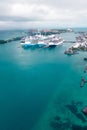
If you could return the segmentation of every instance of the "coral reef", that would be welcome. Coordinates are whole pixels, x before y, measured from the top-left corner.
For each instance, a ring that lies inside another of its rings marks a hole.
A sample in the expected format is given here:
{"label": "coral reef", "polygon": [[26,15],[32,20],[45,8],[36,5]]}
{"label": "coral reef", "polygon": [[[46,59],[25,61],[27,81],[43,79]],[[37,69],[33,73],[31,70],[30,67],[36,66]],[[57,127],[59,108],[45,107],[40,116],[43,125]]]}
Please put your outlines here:
{"label": "coral reef", "polygon": [[81,125],[72,124],[71,130],[87,130],[87,126],[79,126]]}
{"label": "coral reef", "polygon": [[79,103],[81,104],[81,102],[79,102],[75,103],[76,102],[72,101],[71,104],[66,105],[66,106],[71,112],[73,114],[79,119],[83,122],[86,122],[86,120],[84,116],[83,117],[82,113],[78,112],[78,107]]}

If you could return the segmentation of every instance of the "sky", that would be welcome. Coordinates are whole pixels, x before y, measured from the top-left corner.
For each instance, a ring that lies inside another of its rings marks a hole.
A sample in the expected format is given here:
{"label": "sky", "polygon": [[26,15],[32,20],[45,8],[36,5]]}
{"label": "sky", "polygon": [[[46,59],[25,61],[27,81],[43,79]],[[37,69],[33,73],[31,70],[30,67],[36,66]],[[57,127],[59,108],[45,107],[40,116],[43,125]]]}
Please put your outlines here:
{"label": "sky", "polygon": [[87,0],[3,0],[1,1],[0,2],[0,29],[20,29],[37,28],[50,28],[73,27],[87,27]]}

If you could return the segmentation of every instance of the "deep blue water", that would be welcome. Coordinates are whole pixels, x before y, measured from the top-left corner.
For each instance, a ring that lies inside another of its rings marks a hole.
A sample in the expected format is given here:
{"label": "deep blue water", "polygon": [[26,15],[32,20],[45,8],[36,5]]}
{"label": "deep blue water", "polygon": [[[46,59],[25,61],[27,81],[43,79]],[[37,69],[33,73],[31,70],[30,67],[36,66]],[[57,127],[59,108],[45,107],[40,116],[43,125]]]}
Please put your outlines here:
{"label": "deep blue water", "polygon": [[[81,75],[80,74],[81,69],[83,69],[83,62],[80,63],[80,61],[83,57],[83,53],[81,54],[70,57],[64,55],[64,50],[72,44],[68,43],[60,47],[51,50],[47,49],[28,49],[26,50],[22,48],[19,41],[16,42],[12,42],[7,44],[0,45],[0,130],[31,130],[36,124],[45,111],[46,108],[52,97],[53,94],[54,96],[55,91],[61,88],[60,83],[64,80],[68,78],[69,77],[66,77],[71,75],[71,77],[75,80],[78,76],[78,78],[76,85],[78,83]],[[15,35],[19,33],[20,35],[20,32],[0,31],[0,39],[6,39]],[[75,34],[71,34],[67,33],[69,34],[62,34],[63,37],[67,39],[71,40],[75,38]],[[82,65],[79,70],[77,63]]]}

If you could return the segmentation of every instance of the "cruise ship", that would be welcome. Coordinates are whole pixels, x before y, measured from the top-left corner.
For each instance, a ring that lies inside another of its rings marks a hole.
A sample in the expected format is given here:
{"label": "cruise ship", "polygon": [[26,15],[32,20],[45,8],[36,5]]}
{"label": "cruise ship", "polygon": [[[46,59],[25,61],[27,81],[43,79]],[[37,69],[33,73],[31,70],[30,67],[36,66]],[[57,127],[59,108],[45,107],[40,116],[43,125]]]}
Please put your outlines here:
{"label": "cruise ship", "polygon": [[22,38],[21,41],[21,45],[24,47],[30,47],[35,46],[42,47],[46,46],[47,47],[55,47],[61,45],[62,45],[62,44],[64,40],[60,37],[56,35],[42,36],[44,35],[34,35],[36,36],[31,36]]}

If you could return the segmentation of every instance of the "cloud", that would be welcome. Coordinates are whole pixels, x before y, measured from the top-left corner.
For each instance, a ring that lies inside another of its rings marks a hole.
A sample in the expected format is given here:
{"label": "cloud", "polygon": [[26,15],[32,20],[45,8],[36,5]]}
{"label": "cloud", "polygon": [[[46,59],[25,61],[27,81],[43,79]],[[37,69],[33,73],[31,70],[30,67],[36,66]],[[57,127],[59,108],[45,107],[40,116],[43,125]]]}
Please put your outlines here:
{"label": "cloud", "polygon": [[80,24],[79,26],[83,26],[86,25],[87,21],[87,1],[85,0],[72,0],[74,1],[66,0],[31,0],[33,1],[29,0],[4,0],[0,2],[0,27],[5,28],[24,28],[25,25],[25,28],[32,26],[37,27],[46,26],[50,24],[50,27],[55,25],[56,26],[55,24],[57,24],[57,26],[78,26],[78,24],[78,23]]}

